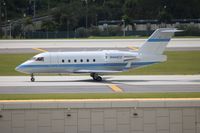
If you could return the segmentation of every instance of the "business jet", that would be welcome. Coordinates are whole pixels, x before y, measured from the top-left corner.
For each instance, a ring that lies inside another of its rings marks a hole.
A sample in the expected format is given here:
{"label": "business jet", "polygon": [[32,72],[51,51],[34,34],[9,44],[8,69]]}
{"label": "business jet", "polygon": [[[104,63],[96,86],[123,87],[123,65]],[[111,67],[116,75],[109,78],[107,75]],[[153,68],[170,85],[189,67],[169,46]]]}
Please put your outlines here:
{"label": "business jet", "polygon": [[155,31],[139,49],[138,51],[125,51],[113,50],[91,51],[65,52],[47,52],[41,53],[35,56],[31,59],[23,63],[15,68],[15,70],[24,73],[31,75],[31,81],[33,82],[35,81],[34,74],[47,73],[61,74],[70,73],[87,73],[96,81],[102,81],[102,77],[100,75],[115,73],[126,71],[130,69],[134,69],[166,61],[167,59],[166,55],[162,55],[165,49],[171,38],[178,30],[174,28],[160,28]]}

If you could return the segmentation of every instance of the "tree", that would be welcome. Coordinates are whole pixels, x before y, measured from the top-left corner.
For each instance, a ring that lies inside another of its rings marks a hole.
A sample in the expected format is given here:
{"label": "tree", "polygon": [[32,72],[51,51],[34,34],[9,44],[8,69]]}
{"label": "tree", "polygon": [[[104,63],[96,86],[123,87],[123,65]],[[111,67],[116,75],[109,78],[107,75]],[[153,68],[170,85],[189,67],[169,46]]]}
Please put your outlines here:
{"label": "tree", "polygon": [[27,17],[23,22],[23,27],[25,32],[29,31],[33,31],[34,29],[34,25],[32,21],[32,18],[31,17]]}
{"label": "tree", "polygon": [[54,31],[56,28],[56,26],[54,22],[50,20],[48,20],[43,22],[42,23],[41,28],[43,29],[41,30],[48,31]]}
{"label": "tree", "polygon": [[85,14],[85,12],[82,5],[81,1],[77,0],[75,0],[67,4],[63,3],[57,8],[56,9],[53,13],[53,17],[55,22],[57,25],[59,30],[63,31],[74,30],[78,25],[81,20],[82,17],[83,19],[83,14]]}
{"label": "tree", "polygon": [[160,12],[158,18],[160,22],[167,23],[171,22],[172,17],[171,14],[170,14],[166,11],[164,10]]}
{"label": "tree", "polygon": [[53,21],[49,20],[45,21],[44,21],[41,26],[42,30],[46,31],[46,37],[49,38],[49,31],[54,31],[56,28],[55,23]]}
{"label": "tree", "polygon": [[13,38],[20,37],[21,37],[22,33],[22,28],[21,24],[13,24],[12,28],[13,26],[12,30],[12,34]]}
{"label": "tree", "polygon": [[123,15],[122,18],[123,22],[124,21],[126,27],[128,24],[131,24],[131,21],[128,15]]}
{"label": "tree", "polygon": [[196,19],[200,18],[200,0],[175,0],[177,1],[171,0],[167,0],[169,1],[166,1],[167,10],[171,15],[172,13],[172,17],[176,19],[186,19],[190,18],[192,19]]}

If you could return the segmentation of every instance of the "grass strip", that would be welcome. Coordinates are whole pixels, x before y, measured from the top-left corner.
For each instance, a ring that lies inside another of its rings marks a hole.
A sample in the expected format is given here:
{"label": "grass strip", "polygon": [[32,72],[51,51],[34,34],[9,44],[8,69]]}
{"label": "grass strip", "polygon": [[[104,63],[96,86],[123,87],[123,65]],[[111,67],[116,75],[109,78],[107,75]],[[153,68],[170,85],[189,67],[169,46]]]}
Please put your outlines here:
{"label": "grass strip", "polygon": [[136,98],[174,98],[200,98],[200,92],[186,92],[176,93],[170,92],[172,93],[87,93],[85,94],[81,93],[55,94],[0,94],[0,100],[38,100],[55,99],[117,99]]}
{"label": "grass strip", "polygon": [[[164,53],[168,56],[168,60],[165,62],[142,68],[138,69],[132,69],[126,72],[120,73],[118,74],[121,75],[171,75],[182,74],[180,75],[187,74],[200,74],[200,60],[199,62],[200,56],[200,51],[168,51]],[[15,67],[22,63],[30,58],[36,54],[0,54],[0,62],[1,60],[0,67],[0,76],[11,76],[26,75],[15,71]]]}
{"label": "grass strip", "polygon": [[[84,39],[146,39],[150,36],[139,36],[135,35],[137,36],[91,36],[87,38]],[[200,36],[174,36],[176,37],[172,37],[175,38],[200,38]]]}

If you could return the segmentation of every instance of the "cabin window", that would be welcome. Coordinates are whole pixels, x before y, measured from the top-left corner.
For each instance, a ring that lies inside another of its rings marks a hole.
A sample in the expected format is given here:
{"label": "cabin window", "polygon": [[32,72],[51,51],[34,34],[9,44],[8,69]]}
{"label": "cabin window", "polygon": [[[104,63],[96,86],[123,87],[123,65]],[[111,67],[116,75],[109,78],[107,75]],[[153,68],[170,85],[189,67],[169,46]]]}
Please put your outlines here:
{"label": "cabin window", "polygon": [[44,61],[44,57],[38,57],[34,60],[37,61]]}
{"label": "cabin window", "polygon": [[89,59],[87,59],[87,62],[89,62]]}
{"label": "cabin window", "polygon": [[93,63],[94,62],[97,60],[93,59]]}
{"label": "cabin window", "polygon": [[74,61],[75,62],[77,62],[76,58]]}
{"label": "cabin window", "polygon": [[83,59],[80,59],[80,62],[83,62]]}
{"label": "cabin window", "polygon": [[72,60],[68,60],[69,64],[71,61]]}
{"label": "cabin window", "polygon": [[63,58],[62,61],[63,64],[65,62]]}

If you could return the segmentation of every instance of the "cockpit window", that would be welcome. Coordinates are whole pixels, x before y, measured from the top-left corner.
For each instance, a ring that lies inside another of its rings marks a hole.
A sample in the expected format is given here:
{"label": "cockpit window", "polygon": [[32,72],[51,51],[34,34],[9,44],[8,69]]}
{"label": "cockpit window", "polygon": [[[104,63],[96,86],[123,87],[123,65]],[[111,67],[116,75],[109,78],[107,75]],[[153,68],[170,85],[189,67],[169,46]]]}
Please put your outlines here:
{"label": "cockpit window", "polygon": [[29,60],[38,61],[44,61],[44,57],[34,57]]}
{"label": "cockpit window", "polygon": [[33,57],[29,60],[38,61],[44,61],[44,57]]}
{"label": "cockpit window", "polygon": [[44,61],[44,57],[37,57],[35,61]]}

